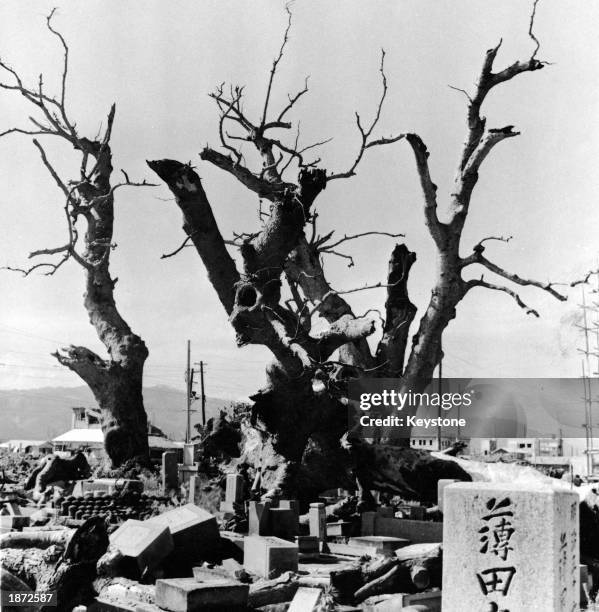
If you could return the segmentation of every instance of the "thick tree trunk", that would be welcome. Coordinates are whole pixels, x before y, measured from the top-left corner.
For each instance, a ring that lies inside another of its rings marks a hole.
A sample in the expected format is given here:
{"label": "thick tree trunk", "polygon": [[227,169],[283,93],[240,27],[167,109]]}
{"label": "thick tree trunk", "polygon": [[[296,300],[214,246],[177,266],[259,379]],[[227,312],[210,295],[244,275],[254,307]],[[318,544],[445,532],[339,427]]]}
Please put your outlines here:
{"label": "thick tree trunk", "polygon": [[144,464],[149,461],[147,416],[144,408],[142,384],[144,363],[149,353],[143,340],[132,331],[117,309],[114,297],[115,280],[111,276],[109,270],[109,255],[112,248],[114,217],[114,187],[110,183],[112,169],[109,141],[114,114],[114,106],[109,114],[107,131],[101,142],[78,138],[74,146],[81,150],[86,164],[88,156],[94,162],[90,173],[82,166],[82,180],[76,188],[77,199],[73,204],[73,216],[83,216],[87,224],[84,255],[76,257],[84,269],[86,281],[84,304],[90,320],[108,353],[108,359],[104,359],[84,347],[72,346],[54,354],[58,361],[78,374],[90,388],[101,410],[101,424],[105,440],[105,448],[114,468],[132,459]]}

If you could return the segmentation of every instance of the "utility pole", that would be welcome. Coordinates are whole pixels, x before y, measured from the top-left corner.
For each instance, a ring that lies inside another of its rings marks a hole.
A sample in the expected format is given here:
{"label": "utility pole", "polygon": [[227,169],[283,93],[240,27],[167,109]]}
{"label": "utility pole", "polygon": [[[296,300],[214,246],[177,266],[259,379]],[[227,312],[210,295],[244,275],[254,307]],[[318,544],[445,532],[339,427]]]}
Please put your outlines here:
{"label": "utility pole", "polygon": [[191,368],[191,358],[190,339],[187,342],[187,364],[185,377],[186,385],[186,410],[187,414],[186,435],[186,442],[187,444],[191,443],[191,413],[193,412],[191,408],[192,402],[195,398],[193,388],[194,380],[194,369]]}
{"label": "utility pole", "polygon": [[206,424],[206,414],[205,410],[206,404],[206,400],[204,382],[204,362],[200,360],[200,373],[201,395],[202,421],[203,426],[207,425]]}

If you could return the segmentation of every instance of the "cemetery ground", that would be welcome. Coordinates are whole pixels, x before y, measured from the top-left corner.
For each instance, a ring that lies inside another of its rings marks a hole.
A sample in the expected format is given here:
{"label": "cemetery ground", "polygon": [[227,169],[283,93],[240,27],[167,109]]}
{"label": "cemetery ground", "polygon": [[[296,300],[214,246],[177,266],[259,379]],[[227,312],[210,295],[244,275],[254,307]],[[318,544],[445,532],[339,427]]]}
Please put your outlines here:
{"label": "cemetery ground", "polygon": [[[171,612],[257,610],[272,612],[350,611],[545,612],[593,610],[599,579],[599,500],[591,484],[577,485],[543,475],[532,468],[513,464],[482,463],[435,452],[436,457],[458,462],[472,481],[438,480],[436,502],[419,503],[373,490],[376,506],[363,511],[355,491],[338,490],[324,491],[313,501],[261,497],[245,467],[207,465],[198,460],[198,449],[188,444],[180,464],[176,452],[166,452],[155,472],[148,470],[104,474],[87,466],[82,454],[66,460],[51,456],[41,459],[6,453],[2,460],[0,538],[3,609],[102,611]],[[14,593],[55,593],[53,606],[29,603],[14,608]]]}

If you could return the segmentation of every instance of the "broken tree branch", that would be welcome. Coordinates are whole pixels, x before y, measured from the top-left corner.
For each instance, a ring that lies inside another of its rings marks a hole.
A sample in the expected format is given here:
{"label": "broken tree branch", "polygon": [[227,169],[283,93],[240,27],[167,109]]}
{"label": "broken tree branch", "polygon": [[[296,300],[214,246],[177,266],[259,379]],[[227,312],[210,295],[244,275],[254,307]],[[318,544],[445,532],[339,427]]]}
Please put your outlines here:
{"label": "broken tree branch", "polygon": [[379,71],[381,75],[382,85],[382,91],[373,120],[368,128],[363,127],[360,115],[355,112],[356,123],[361,139],[360,147],[352,165],[347,171],[329,175],[327,178],[328,181],[355,176],[357,168],[366,150],[371,147],[392,144],[404,138],[407,135],[403,134],[373,140],[369,140],[372,133],[379,121],[388,90],[387,80],[384,68],[385,54],[384,48],[382,50]]}
{"label": "broken tree branch", "polygon": [[483,287],[489,289],[503,292],[511,296],[515,300],[519,307],[525,310],[527,314],[531,314],[538,318],[540,317],[539,313],[525,304],[517,293],[507,287],[487,282],[482,277],[479,279],[475,279],[471,280],[466,283],[466,290],[468,291],[475,287]]}

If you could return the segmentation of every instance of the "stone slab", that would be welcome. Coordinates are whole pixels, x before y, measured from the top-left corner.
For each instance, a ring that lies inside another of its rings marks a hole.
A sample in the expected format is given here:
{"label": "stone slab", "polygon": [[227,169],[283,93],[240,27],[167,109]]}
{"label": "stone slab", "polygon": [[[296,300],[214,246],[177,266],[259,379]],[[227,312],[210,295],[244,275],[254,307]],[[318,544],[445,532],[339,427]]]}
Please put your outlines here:
{"label": "stone slab", "polygon": [[247,605],[249,586],[235,581],[226,581],[198,582],[193,578],[175,578],[171,579],[160,579],[156,581],[156,603],[159,607],[172,612],[196,612],[208,610],[221,610],[225,612],[231,612],[245,610]]}
{"label": "stone slab", "polygon": [[151,569],[155,568],[174,548],[173,539],[168,526],[153,524],[148,521],[141,521],[133,519],[129,519],[109,536],[110,543],[118,549],[124,556],[129,558],[138,571],[140,576],[146,568]]}
{"label": "stone slab", "polygon": [[369,547],[365,546],[356,546],[340,543],[328,542],[327,545],[331,554],[355,557],[360,557],[366,555],[373,557],[378,555],[378,549],[373,546]]}
{"label": "stone slab", "polygon": [[352,523],[347,521],[339,521],[335,522],[327,522],[327,537],[338,536],[349,536],[351,532]]}
{"label": "stone slab", "polygon": [[294,543],[278,538],[271,536],[266,537],[260,536],[249,536],[245,538],[244,547],[244,566],[247,571],[268,579],[273,578],[286,571],[292,571],[296,572],[298,568],[298,546]]}
{"label": "stone slab", "polygon": [[393,556],[396,550],[408,545],[410,541],[406,539],[389,536],[362,536],[350,538],[348,544],[355,547],[373,548],[380,554],[388,556]]}
{"label": "stone slab", "polygon": [[320,549],[319,544],[319,539],[315,536],[296,536],[295,541],[298,547],[299,554],[318,554]]}
{"label": "stone slab", "polygon": [[[398,537],[408,539],[413,543],[441,542],[443,538],[443,522],[421,521],[407,519],[389,518],[378,517],[373,513],[363,513],[361,535],[378,535]],[[368,519],[374,515],[372,522]]]}
{"label": "stone slab", "polygon": [[578,612],[580,591],[579,548],[579,495],[568,488],[555,489],[545,485],[477,482],[453,484],[444,490],[443,588],[443,612],[461,612],[465,610],[488,610],[492,609],[534,612]]}
{"label": "stone slab", "polygon": [[299,587],[296,592],[290,605],[287,612],[314,612],[319,608],[319,604],[322,597],[323,592],[320,588]]}
{"label": "stone slab", "polygon": [[180,507],[173,509],[151,518],[146,522],[168,527],[173,537],[175,548],[185,551],[192,555],[196,554],[200,556],[204,553],[213,551],[220,538],[216,518],[205,510],[193,504],[189,503]]}

